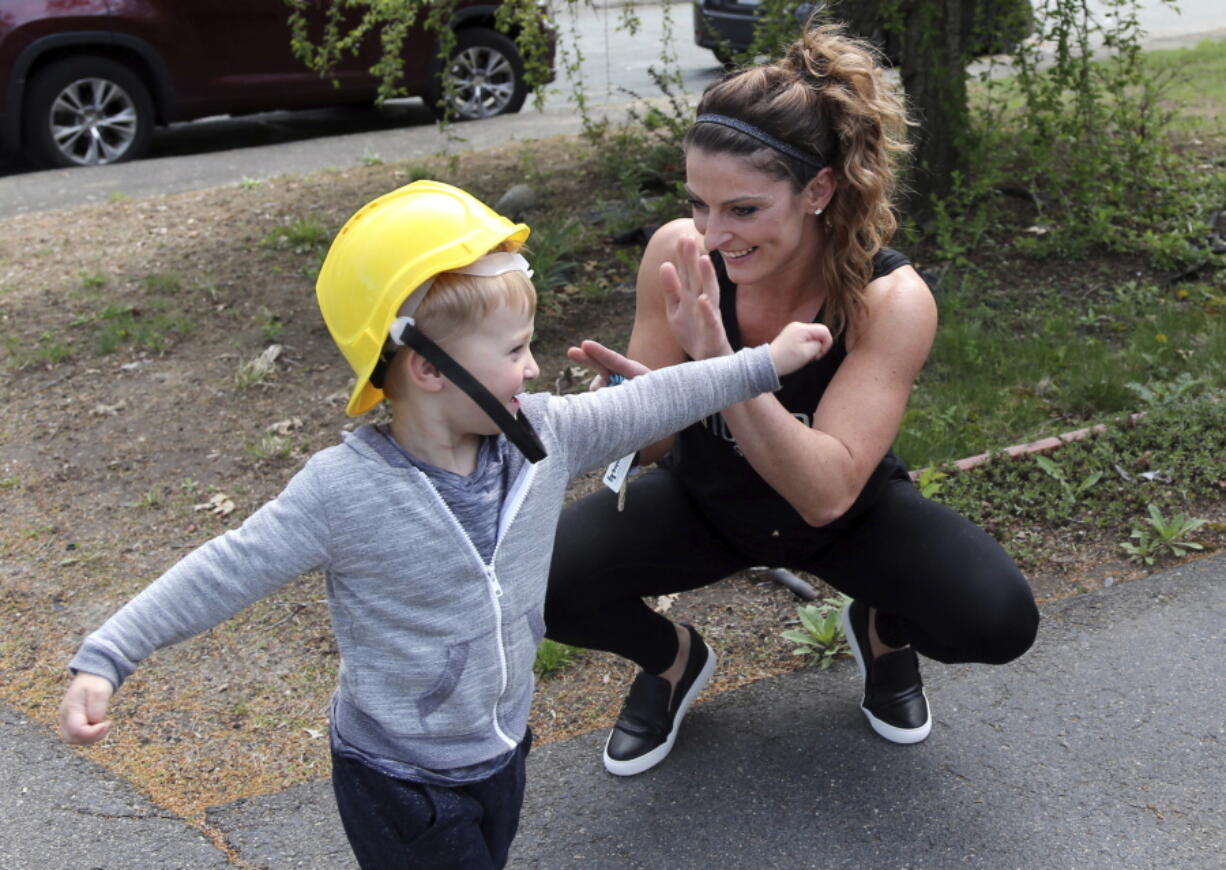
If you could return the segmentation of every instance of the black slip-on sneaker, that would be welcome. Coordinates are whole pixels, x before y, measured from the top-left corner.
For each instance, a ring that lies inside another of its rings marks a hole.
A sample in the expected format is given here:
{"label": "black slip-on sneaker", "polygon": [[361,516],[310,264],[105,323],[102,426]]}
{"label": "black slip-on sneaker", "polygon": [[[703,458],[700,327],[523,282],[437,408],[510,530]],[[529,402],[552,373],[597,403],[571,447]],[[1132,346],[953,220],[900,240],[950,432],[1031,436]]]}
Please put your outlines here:
{"label": "black slip-on sneaker", "polygon": [[639,673],[632,684],[618,719],[607,740],[603,758],[606,770],[614,775],[629,776],[644,772],[660,763],[671,751],[682,721],[691,704],[709,680],[715,668],[716,656],[693,627],[685,625],[690,634],[690,652],[685,669],[674,693],[665,678],[643,672]]}
{"label": "black slip-on sneaker", "polygon": [[844,610],[841,618],[843,629],[864,680],[864,691],[861,707],[874,731],[886,739],[899,744],[921,743],[929,734],[931,729],[931,715],[919,671],[917,654],[910,648],[899,649],[874,659],[870,648],[868,626],[869,606],[855,599]]}

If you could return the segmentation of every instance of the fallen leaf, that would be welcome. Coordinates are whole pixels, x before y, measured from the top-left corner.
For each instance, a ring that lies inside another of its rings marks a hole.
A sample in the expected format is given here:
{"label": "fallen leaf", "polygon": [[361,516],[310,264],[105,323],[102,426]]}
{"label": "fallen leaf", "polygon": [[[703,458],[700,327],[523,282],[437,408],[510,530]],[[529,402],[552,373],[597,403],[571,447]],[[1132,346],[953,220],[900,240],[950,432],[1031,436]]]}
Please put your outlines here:
{"label": "fallen leaf", "polygon": [[216,515],[223,517],[227,516],[234,511],[235,507],[234,503],[229,497],[222,493],[216,493],[210,498],[208,502],[194,505],[193,508],[196,511],[208,511]]}
{"label": "fallen leaf", "polygon": [[293,417],[278,421],[268,426],[265,431],[271,433],[283,436],[289,435],[290,433],[301,429],[303,426],[302,420],[297,417]]}
{"label": "fallen leaf", "polygon": [[121,400],[113,405],[100,404],[96,405],[90,412],[92,416],[115,416],[126,407],[125,401]]}

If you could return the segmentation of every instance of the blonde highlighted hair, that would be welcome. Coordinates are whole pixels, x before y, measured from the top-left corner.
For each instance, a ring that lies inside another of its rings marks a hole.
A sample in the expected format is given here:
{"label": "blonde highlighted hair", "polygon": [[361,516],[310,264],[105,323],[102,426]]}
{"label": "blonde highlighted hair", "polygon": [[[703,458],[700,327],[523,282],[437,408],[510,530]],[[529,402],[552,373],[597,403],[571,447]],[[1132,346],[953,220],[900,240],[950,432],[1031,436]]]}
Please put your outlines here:
{"label": "blonde highlighted hair", "polygon": [[[705,89],[697,114],[720,114],[743,121],[794,147],[817,156],[834,171],[838,187],[824,214],[824,239],[819,262],[820,279],[827,290],[825,321],[834,333],[840,333],[860,316],[864,307],[864,291],[872,276],[872,259],[898,229],[892,201],[897,188],[898,160],[909,150],[905,138],[908,121],[902,99],[885,76],[876,51],[870,44],[847,35],[840,25],[811,26],[777,62],[736,71]],[[798,193],[820,170],[767,146],[740,131],[712,123],[694,124],[686,136],[685,147],[744,156],[757,168],[789,182]]]}

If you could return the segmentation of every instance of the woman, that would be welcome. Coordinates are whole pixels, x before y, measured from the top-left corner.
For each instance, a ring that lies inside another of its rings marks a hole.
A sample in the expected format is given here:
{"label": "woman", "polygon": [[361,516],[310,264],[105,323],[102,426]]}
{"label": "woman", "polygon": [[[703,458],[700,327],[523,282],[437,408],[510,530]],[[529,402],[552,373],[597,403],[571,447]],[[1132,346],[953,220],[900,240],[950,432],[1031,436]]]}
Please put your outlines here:
{"label": "woman", "polygon": [[[810,571],[854,599],[843,615],[845,632],[865,679],[862,709],[875,732],[896,743],[915,743],[928,737],[931,720],[916,653],[945,662],[1008,662],[1032,644],[1039,618],[1028,583],[995,541],[959,514],[921,497],[891,449],[915,378],[931,347],[938,320],[932,294],[904,256],[884,246],[897,226],[891,207],[895,157],[904,151],[905,111],[868,47],[830,26],[809,30],[778,63],[741,70],[707,88],[685,142],[687,183],[693,216],[664,225],[648,243],[638,275],[636,316],[628,355],[645,366],[623,376],[684,361],[686,355],[668,330],[663,299],[667,286],[701,287],[720,309],[732,348],[766,342],[791,320],[820,320],[837,336],[825,358],[784,379],[782,390],[735,406],[641,452],[640,463],[663,462],[630,484],[624,512],[611,491],[602,491],[567,508],[559,525],[546,612],[549,637],[569,644],[615,652],[641,666],[606,746],[603,763],[613,774],[635,775],[661,762],[671,749],[684,713],[714,671],[715,656],[693,627],[676,625],[647,607],[641,598],[701,587],[753,565]],[[593,353],[574,356],[607,374],[615,363]]]}

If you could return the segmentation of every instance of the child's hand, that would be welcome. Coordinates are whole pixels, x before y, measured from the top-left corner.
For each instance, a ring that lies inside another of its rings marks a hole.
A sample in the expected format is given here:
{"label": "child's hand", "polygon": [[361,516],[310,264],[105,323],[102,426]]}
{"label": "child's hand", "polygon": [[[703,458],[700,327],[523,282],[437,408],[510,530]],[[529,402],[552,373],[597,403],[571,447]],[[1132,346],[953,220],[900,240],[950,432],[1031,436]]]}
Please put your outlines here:
{"label": "child's hand", "polygon": [[61,736],[66,742],[75,745],[89,745],[95,743],[107,734],[112,724],[106,717],[108,703],[115,690],[109,680],[97,675],[80,672],[74,678],[66,692],[60,706],[59,721]]}
{"label": "child's hand", "polygon": [[591,389],[599,389],[607,385],[611,374],[615,373],[629,379],[641,374],[648,373],[650,369],[638,362],[630,359],[594,341],[584,340],[579,347],[570,347],[567,352],[568,357],[577,364],[596,369],[598,373],[592,382]]}
{"label": "child's hand", "polygon": [[793,322],[786,326],[770,344],[769,348],[777,373],[781,376],[792,373],[810,362],[823,356],[831,347],[833,339],[829,330],[824,324]]}
{"label": "child's hand", "polygon": [[678,241],[675,262],[664,262],[660,267],[659,273],[665,296],[667,319],[677,341],[690,357],[696,360],[726,355],[732,352],[722,322],[719,309],[720,292],[716,273],[709,256],[700,254],[695,239],[684,237]]}

